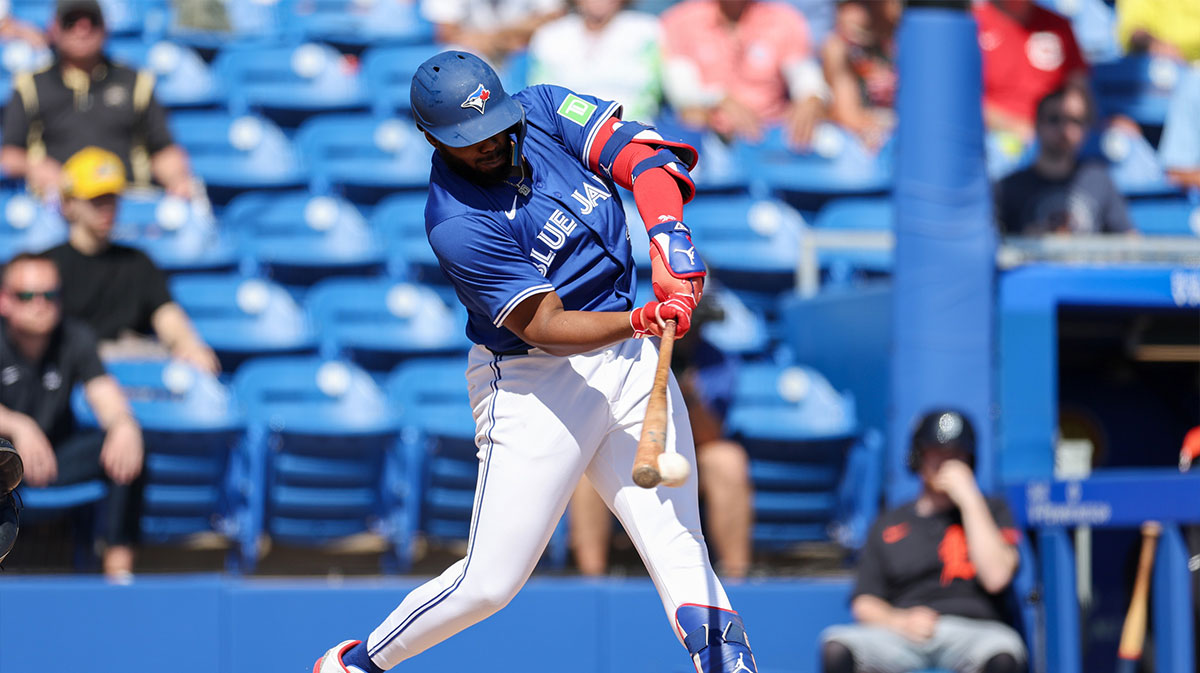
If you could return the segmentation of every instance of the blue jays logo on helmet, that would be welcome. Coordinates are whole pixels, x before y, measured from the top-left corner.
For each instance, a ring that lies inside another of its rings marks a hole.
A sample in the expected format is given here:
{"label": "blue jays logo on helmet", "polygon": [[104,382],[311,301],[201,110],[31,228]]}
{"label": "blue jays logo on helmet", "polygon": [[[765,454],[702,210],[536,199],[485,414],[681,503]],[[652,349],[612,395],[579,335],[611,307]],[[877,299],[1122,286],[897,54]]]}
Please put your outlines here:
{"label": "blue jays logo on helmet", "polygon": [[490,96],[490,91],[483,86],[483,84],[479,84],[475,90],[462,102],[460,107],[474,109],[483,114],[485,110],[485,106]]}

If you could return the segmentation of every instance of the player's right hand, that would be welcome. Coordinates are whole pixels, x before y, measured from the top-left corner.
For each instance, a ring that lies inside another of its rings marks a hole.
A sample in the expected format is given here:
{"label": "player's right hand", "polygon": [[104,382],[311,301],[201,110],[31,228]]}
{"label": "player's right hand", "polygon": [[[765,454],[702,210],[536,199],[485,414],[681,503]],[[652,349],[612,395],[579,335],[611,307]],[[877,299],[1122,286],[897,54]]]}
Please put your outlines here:
{"label": "player's right hand", "polygon": [[923,642],[932,638],[935,632],[939,614],[931,608],[924,606],[917,606],[910,608],[898,610],[892,628],[913,642]]}
{"label": "player's right hand", "polygon": [[630,322],[633,329],[635,338],[641,338],[649,335],[661,337],[664,329],[666,320],[676,320],[676,339],[684,336],[690,327],[691,314],[696,305],[689,297],[675,295],[662,302],[652,301],[632,311],[630,315]]}

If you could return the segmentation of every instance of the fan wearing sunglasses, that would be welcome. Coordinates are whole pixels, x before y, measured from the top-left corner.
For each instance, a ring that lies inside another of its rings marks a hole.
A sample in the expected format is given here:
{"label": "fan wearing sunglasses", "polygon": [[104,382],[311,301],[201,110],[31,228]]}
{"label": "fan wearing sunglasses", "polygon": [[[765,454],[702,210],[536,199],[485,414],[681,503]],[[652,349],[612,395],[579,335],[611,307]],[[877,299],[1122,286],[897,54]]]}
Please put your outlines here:
{"label": "fan wearing sunglasses", "polygon": [[[103,557],[103,569],[110,578],[121,579],[132,573],[140,496],[138,479],[143,465],[142,433],[117,382],[104,371],[92,330],[83,323],[63,318],[60,300],[60,278],[56,264],[46,256],[23,253],[9,261],[0,277],[0,436],[10,440],[24,463],[24,484],[31,486],[65,485],[102,477],[111,484],[101,533],[107,545]],[[96,431],[79,429],[70,402],[72,388],[80,383],[102,430]]]}
{"label": "fan wearing sunglasses", "polygon": [[1081,159],[1080,153],[1095,121],[1090,97],[1084,89],[1068,85],[1045,96],[1038,105],[1036,118],[1037,154],[1033,164],[1004,178],[995,188],[996,215],[1002,233],[1021,236],[1049,234],[1089,234],[1130,232],[1133,228],[1124,199],[1113,183],[1106,166],[1101,160]]}

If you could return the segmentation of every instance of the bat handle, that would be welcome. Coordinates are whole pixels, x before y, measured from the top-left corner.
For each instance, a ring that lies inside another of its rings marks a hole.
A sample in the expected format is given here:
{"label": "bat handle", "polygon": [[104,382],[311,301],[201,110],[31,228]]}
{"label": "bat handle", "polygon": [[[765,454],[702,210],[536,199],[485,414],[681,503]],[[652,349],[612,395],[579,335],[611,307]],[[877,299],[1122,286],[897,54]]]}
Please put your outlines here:
{"label": "bat handle", "polygon": [[658,485],[662,479],[658,466],[658,456],[666,450],[667,404],[666,393],[677,323],[673,320],[666,320],[661,342],[657,366],[633,467],[632,476],[635,483],[642,488],[652,488]]}

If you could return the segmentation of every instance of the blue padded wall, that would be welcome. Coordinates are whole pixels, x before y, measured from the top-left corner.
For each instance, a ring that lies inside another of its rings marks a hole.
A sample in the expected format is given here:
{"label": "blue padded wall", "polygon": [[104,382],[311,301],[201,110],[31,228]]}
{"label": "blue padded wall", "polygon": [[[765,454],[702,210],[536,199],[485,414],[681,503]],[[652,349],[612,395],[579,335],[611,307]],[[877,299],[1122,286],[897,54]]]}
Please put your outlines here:
{"label": "blue padded wall", "polygon": [[981,484],[989,488],[992,476],[990,401],[991,395],[992,294],[995,240],[989,183],[986,171],[981,103],[981,66],[975,21],[968,12],[911,6],[903,15],[899,38],[899,77],[904,83],[898,94],[898,150],[895,174],[896,236],[893,307],[892,414],[890,422],[889,501],[895,503],[913,497],[917,481],[908,474],[902,459],[915,418],[935,405],[962,408],[975,424],[980,439],[977,472]]}

